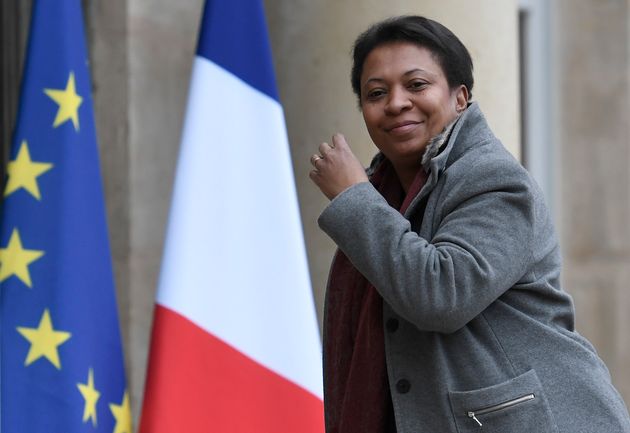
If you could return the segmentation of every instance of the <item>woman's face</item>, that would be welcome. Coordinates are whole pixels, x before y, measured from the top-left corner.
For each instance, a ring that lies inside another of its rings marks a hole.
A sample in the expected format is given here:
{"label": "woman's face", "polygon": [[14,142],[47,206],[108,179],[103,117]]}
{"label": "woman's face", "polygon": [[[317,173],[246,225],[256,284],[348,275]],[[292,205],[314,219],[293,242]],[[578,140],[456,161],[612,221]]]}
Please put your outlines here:
{"label": "woman's face", "polygon": [[441,132],[467,105],[468,93],[464,84],[451,91],[441,67],[428,49],[406,42],[397,42],[378,46],[369,53],[364,63],[361,78],[361,107],[368,131],[375,144],[381,151],[396,167],[418,167],[423,153],[429,140]]}

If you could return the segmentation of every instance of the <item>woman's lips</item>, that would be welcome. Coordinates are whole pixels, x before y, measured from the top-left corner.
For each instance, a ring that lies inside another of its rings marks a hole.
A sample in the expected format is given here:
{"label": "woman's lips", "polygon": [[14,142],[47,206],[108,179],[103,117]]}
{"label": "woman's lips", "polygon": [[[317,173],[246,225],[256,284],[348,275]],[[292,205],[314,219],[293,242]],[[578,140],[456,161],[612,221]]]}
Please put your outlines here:
{"label": "woman's lips", "polygon": [[389,133],[395,135],[402,135],[407,133],[411,131],[417,127],[422,122],[410,121],[405,122],[401,122],[384,129]]}

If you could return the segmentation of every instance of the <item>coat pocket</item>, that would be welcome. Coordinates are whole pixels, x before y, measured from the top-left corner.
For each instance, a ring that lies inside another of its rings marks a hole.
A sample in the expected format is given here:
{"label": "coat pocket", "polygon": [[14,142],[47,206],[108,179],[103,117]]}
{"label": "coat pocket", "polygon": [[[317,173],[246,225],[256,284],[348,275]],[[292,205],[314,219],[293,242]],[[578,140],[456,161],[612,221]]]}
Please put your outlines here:
{"label": "coat pocket", "polygon": [[484,432],[529,433],[533,432],[542,433],[558,433],[552,414],[538,378],[534,370],[529,371],[506,382],[485,388],[462,392],[458,391],[449,392],[449,398],[454,418],[460,433]]}

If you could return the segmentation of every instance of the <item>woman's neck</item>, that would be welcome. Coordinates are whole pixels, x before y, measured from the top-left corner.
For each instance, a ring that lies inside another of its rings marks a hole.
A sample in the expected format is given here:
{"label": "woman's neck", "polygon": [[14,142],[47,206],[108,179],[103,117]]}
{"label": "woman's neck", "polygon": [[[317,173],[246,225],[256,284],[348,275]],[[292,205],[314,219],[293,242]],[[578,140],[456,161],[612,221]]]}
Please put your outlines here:
{"label": "woman's neck", "polygon": [[412,184],[418,173],[422,168],[420,164],[412,166],[407,165],[403,166],[394,164],[394,169],[404,191],[406,193],[408,192]]}

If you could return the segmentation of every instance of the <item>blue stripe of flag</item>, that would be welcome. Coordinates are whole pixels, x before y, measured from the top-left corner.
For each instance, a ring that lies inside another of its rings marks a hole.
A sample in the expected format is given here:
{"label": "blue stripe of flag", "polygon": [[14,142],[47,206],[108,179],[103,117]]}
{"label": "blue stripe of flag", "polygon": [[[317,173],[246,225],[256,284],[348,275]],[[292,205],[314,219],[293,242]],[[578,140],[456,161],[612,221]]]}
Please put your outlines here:
{"label": "blue stripe of flag", "polygon": [[279,102],[279,98],[274,75],[271,51],[267,31],[263,6],[260,0],[208,0],[205,6],[198,43],[197,54],[215,63],[235,75],[248,84]]}

